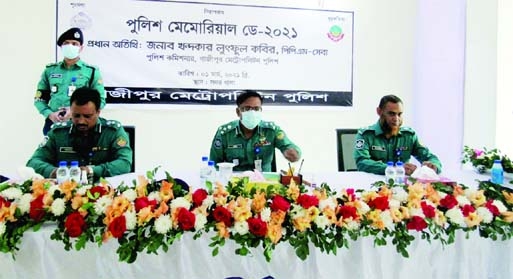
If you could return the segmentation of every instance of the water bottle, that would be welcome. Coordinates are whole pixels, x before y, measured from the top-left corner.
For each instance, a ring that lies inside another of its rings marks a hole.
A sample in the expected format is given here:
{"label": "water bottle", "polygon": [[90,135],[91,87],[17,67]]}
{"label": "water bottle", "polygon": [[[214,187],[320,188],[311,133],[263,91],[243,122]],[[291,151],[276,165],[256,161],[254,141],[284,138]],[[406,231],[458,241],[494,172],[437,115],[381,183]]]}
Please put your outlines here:
{"label": "water bottle", "polygon": [[217,179],[217,172],[215,166],[215,162],[210,160],[209,162],[208,160],[208,166],[207,181],[211,182],[212,185],[214,185]]}
{"label": "water bottle", "polygon": [[200,185],[201,187],[205,186],[205,182],[207,181],[208,175],[210,170],[208,166],[208,158],[207,156],[203,156],[202,159],[199,172],[200,178]]}
{"label": "water bottle", "polygon": [[60,184],[68,180],[69,180],[69,170],[67,166],[67,162],[65,161],[60,161],[59,164],[59,166],[56,172],[57,183]]}
{"label": "water bottle", "polygon": [[501,160],[494,160],[494,162],[491,169],[491,182],[494,183],[499,184],[503,184],[504,176],[504,171],[501,162]]}
{"label": "water bottle", "polygon": [[406,181],[405,178],[405,170],[403,162],[400,161],[396,163],[395,171],[396,175],[395,182],[397,185],[404,185]]}
{"label": "water bottle", "polygon": [[81,179],[81,169],[80,169],[78,161],[73,161],[71,162],[71,166],[69,169],[69,178],[74,181],[78,183],[80,183]]}
{"label": "water bottle", "polygon": [[390,179],[395,182],[396,178],[396,170],[394,166],[394,162],[390,161],[388,163],[387,161],[387,166],[385,169],[386,184],[387,183],[389,183]]}

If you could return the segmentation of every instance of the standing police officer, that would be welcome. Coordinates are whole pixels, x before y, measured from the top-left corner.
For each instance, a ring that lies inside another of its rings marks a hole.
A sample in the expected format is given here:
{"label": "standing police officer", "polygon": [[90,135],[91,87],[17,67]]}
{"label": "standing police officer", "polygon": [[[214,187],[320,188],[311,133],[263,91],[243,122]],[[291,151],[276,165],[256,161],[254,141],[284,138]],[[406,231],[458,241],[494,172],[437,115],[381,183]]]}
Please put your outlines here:
{"label": "standing police officer", "polygon": [[299,160],[301,152],[298,146],[290,141],[283,130],[273,122],[261,121],[262,111],[262,98],[260,94],[255,91],[248,90],[237,97],[236,104],[237,104],[236,113],[240,119],[235,120],[219,127],[217,132],[213,140],[210,151],[210,159],[217,163],[222,162],[231,162],[235,164],[234,171],[243,171],[257,169],[261,171],[270,172],[273,159],[276,147],[280,150],[288,161],[295,162]]}
{"label": "standing police officer", "polygon": [[61,34],[57,41],[57,45],[61,47],[61,51],[64,57],[63,61],[55,63],[48,64],[43,72],[40,80],[37,86],[37,91],[34,100],[34,104],[37,109],[45,118],[45,123],[43,129],[43,134],[46,135],[50,129],[51,124],[66,121],[71,117],[69,109],[69,103],[70,97],[75,89],[81,87],[87,87],[95,89],[100,93],[101,101],[101,108],[105,107],[105,101],[106,97],[101,75],[98,68],[87,64],[81,60],[79,55],[83,48],[83,32],[78,28],[72,28]]}
{"label": "standing police officer", "polygon": [[407,175],[411,175],[416,168],[415,164],[409,163],[410,157],[413,156],[424,165],[426,165],[438,173],[441,173],[441,164],[437,156],[431,153],[428,148],[420,144],[417,136],[414,130],[408,127],[402,127],[402,117],[403,109],[401,99],[394,95],[387,95],[381,98],[377,111],[379,118],[377,123],[366,128],[360,129],[356,137],[354,151],[354,158],[356,162],[358,170],[383,175],[388,161],[396,162],[400,161],[404,163],[405,171]]}

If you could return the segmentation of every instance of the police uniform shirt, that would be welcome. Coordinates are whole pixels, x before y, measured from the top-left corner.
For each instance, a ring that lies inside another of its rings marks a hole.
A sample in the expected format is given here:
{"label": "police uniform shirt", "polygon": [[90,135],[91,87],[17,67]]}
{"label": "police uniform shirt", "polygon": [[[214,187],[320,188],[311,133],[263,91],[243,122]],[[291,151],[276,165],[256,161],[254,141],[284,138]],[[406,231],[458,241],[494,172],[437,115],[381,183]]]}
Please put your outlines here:
{"label": "police uniform shirt", "polygon": [[67,69],[64,61],[48,64],[43,72],[40,80],[38,84],[36,93],[34,99],[34,104],[40,113],[46,118],[53,112],[57,111],[62,107],[70,107],[70,100],[69,89],[73,84],[76,88],[85,87],[89,87],[97,90],[100,94],[101,103],[100,108],[104,108],[106,101],[106,95],[100,71],[97,67],[89,65],[79,59],[76,64]]}
{"label": "police uniform shirt", "polygon": [[378,121],[377,123],[368,127],[359,130],[356,136],[353,156],[357,165],[357,170],[383,175],[388,161],[399,162],[409,162],[411,156],[415,157],[419,162],[430,161],[437,167],[437,172],[441,172],[441,163],[436,155],[432,154],[427,147],[423,146],[419,141],[417,136],[414,130],[408,127],[401,127],[397,136],[387,139]]}
{"label": "police uniform shirt", "polygon": [[300,148],[290,141],[283,130],[273,122],[263,121],[255,128],[255,132],[251,138],[246,139],[239,125],[239,120],[235,120],[219,127],[213,140],[210,151],[210,159],[217,163],[222,162],[231,162],[236,164],[233,170],[238,171],[254,170],[255,166],[254,161],[258,159],[262,161],[262,171],[271,172],[271,165],[276,147],[282,152],[290,148],[294,148],[301,155]]}

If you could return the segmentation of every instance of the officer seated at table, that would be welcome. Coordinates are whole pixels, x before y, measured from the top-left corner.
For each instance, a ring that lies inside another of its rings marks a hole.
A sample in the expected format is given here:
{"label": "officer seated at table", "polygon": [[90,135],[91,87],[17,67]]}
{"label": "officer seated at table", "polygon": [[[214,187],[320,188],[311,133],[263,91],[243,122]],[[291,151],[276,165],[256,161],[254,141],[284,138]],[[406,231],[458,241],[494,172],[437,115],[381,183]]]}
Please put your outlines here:
{"label": "officer seated at table", "polygon": [[108,177],[130,172],[132,163],[132,151],[130,147],[128,135],[118,121],[105,119],[100,117],[100,106],[101,102],[100,93],[95,89],[83,87],[75,90],[70,99],[71,120],[54,123],[48,134],[27,163],[27,167],[32,167],[36,172],[47,178],[55,178],[57,167],[60,161],[78,161],[81,169],[94,174],[95,181],[101,177]]}
{"label": "officer seated at table", "polygon": [[281,151],[286,159],[291,162],[295,162],[299,160],[301,153],[300,148],[290,141],[283,130],[273,122],[265,121],[262,120],[262,107],[263,99],[261,95],[255,91],[248,90],[238,96],[236,102],[236,113],[239,119],[227,123],[219,127],[212,141],[210,152],[210,159],[217,163],[222,162],[231,162],[235,164],[234,171],[240,171],[253,170],[255,169],[266,172],[270,172],[275,150],[276,147]]}
{"label": "officer seated at table", "polygon": [[416,133],[412,128],[402,126],[403,103],[401,99],[394,95],[386,95],[381,98],[379,105],[376,110],[379,117],[378,122],[368,127],[359,130],[355,140],[354,155],[358,170],[371,173],[383,175],[388,161],[396,162],[400,161],[404,163],[405,171],[407,175],[411,175],[417,167],[415,164],[409,162],[411,156],[415,157],[419,162],[433,169],[437,173],[441,173],[441,163],[436,155],[430,152],[428,148],[424,146],[420,143]]}

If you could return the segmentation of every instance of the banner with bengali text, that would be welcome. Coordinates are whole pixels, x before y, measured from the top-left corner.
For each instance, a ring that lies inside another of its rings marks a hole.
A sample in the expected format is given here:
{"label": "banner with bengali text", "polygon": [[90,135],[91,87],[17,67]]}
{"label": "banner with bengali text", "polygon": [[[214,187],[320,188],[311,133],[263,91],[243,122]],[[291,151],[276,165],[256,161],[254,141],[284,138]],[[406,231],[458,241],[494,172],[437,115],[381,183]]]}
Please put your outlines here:
{"label": "banner with bengali text", "polygon": [[344,11],[291,8],[233,4],[163,1],[111,0],[107,8],[105,2],[96,0],[84,1],[57,0],[57,35],[72,27],[80,27],[84,33],[84,48],[81,59],[100,68],[107,93],[107,102],[113,104],[194,104],[221,105],[232,104],[241,90],[250,89],[260,92],[265,99],[265,105],[329,106],[353,106],[353,12]]}

